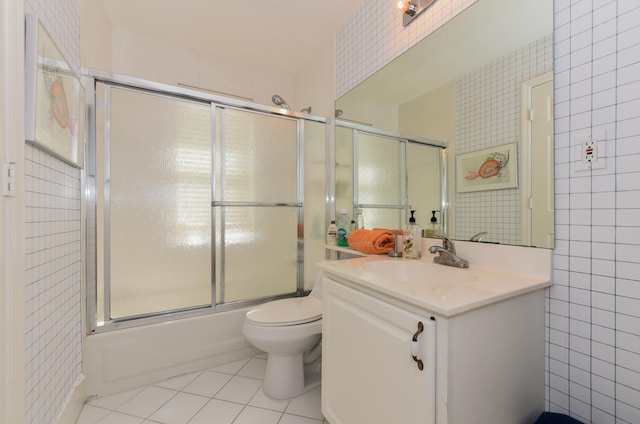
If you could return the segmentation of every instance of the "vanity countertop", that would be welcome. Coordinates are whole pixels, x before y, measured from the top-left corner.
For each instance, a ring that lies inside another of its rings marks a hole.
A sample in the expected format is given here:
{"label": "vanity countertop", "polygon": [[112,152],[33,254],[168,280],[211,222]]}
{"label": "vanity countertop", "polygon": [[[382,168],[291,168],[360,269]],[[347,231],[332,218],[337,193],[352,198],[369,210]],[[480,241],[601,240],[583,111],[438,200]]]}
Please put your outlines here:
{"label": "vanity countertop", "polygon": [[[325,261],[318,264],[325,273],[348,280],[354,284],[443,316],[449,317],[506,299],[547,287],[552,283],[548,273],[518,273],[511,270],[474,266],[464,269],[435,264],[429,258],[415,259],[392,258],[385,256],[370,256],[361,258],[329,261]],[[371,263],[395,260],[396,264]]]}

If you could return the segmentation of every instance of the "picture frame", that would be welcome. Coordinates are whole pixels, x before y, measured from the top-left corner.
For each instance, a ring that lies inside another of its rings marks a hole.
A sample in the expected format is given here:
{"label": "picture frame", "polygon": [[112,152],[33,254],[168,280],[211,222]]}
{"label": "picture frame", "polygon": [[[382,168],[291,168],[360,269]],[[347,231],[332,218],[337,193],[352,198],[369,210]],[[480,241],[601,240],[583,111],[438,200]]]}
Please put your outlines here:
{"label": "picture frame", "polygon": [[517,149],[517,143],[510,143],[468,153],[456,155],[456,192],[461,193],[514,188],[518,188]]}
{"label": "picture frame", "polygon": [[84,149],[86,116],[85,99],[85,91],[78,76],[73,71],[52,39],[35,15],[26,14],[25,47],[25,140],[48,152],[54,156],[75,167],[80,168],[84,167]]}

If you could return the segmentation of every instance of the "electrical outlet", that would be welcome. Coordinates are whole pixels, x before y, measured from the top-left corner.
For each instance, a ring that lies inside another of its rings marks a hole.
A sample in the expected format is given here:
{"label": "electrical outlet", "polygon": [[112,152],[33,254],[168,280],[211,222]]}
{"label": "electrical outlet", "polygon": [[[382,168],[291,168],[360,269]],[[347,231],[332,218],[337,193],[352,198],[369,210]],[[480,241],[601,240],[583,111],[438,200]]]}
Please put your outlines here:
{"label": "electrical outlet", "polygon": [[572,170],[574,172],[578,172],[598,170],[606,168],[605,145],[606,134],[603,138],[603,142],[590,135],[583,134],[575,138],[572,148],[571,158]]}
{"label": "electrical outlet", "polygon": [[583,162],[590,163],[590,164],[598,160],[597,149],[597,141],[590,138],[583,141],[582,146],[582,158]]}

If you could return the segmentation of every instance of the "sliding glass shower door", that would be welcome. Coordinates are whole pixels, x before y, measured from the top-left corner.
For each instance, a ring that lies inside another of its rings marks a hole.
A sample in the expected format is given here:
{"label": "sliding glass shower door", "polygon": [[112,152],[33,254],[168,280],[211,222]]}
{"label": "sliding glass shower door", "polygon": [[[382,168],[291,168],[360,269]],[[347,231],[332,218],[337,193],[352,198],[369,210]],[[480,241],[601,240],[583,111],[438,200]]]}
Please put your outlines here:
{"label": "sliding glass shower door", "polygon": [[106,87],[105,95],[107,131],[104,141],[104,168],[104,227],[104,261],[105,320],[117,319],[211,304],[211,233],[212,153],[212,110],[209,104],[183,100],[115,87]]}
{"label": "sliding glass shower door", "polygon": [[[230,304],[297,294],[305,289],[304,254],[304,121],[295,118],[124,85],[97,81],[95,85],[95,145],[89,149],[95,160],[95,172],[89,171],[87,177],[95,188],[95,201],[89,203],[89,227],[95,227],[95,240],[90,241],[89,252],[95,247],[96,327],[175,312],[213,310]],[[310,122],[308,143],[324,145],[324,138]],[[325,215],[314,213],[314,222]],[[324,199],[324,185],[318,197]],[[323,238],[323,226],[317,239]]]}
{"label": "sliding glass shower door", "polygon": [[216,303],[223,303],[295,292],[298,278],[298,223],[302,213],[301,193],[299,189],[299,151],[296,120],[283,117],[275,117],[256,112],[228,109],[218,109],[219,135],[216,143],[215,190],[213,206],[216,223],[216,281],[225,281],[217,287]]}

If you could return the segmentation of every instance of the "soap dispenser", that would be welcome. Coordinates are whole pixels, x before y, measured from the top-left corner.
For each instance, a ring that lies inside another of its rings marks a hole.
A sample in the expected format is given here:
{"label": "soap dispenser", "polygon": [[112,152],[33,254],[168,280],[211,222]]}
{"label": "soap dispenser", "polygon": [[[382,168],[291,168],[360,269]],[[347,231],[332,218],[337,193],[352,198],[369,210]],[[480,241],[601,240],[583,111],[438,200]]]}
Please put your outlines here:
{"label": "soap dispenser", "polygon": [[410,210],[411,216],[403,235],[403,257],[408,258],[421,258],[422,228],[417,224],[414,216],[415,210]]}
{"label": "soap dispenser", "polygon": [[425,233],[426,237],[433,238],[439,237],[441,235],[441,231],[436,217],[436,212],[439,212],[435,210],[433,211],[432,212],[432,217],[431,217],[429,226],[425,231]]}

